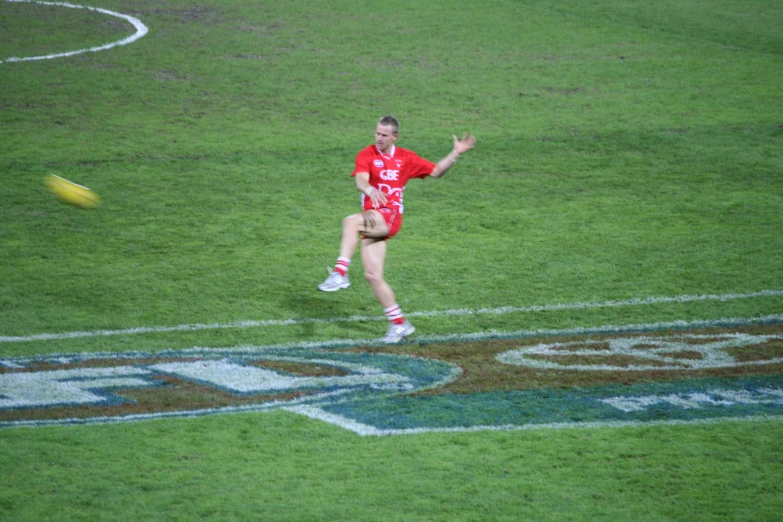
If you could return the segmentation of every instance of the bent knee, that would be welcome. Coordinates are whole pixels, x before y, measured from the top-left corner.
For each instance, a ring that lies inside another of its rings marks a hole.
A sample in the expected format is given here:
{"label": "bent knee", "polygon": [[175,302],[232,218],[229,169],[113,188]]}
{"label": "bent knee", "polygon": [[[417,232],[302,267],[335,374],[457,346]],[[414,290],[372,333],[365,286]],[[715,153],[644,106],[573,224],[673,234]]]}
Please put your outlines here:
{"label": "bent knee", "polygon": [[361,214],[353,214],[344,218],[342,223],[344,227],[352,228],[358,230],[362,227],[363,223],[363,219]]}

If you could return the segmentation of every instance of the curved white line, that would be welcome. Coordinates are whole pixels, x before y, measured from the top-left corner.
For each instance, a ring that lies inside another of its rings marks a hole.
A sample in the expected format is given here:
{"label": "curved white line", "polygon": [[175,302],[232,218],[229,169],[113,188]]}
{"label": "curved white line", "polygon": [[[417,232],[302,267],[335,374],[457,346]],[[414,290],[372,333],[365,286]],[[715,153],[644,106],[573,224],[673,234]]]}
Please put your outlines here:
{"label": "curved white line", "polygon": [[71,56],[87,52],[94,52],[106,50],[116,46],[129,44],[145,36],[148,32],[147,26],[137,19],[128,15],[94,7],[77,5],[61,2],[50,2],[34,0],[7,0],[8,2],[27,3],[36,3],[46,5],[81,9],[85,9],[105,14],[123,19],[129,22],[136,28],[136,32],[132,35],[121,40],[100,46],[61,53],[48,55],[29,57],[11,57],[4,60],[0,60],[0,64],[4,62],[18,62],[50,59]]}

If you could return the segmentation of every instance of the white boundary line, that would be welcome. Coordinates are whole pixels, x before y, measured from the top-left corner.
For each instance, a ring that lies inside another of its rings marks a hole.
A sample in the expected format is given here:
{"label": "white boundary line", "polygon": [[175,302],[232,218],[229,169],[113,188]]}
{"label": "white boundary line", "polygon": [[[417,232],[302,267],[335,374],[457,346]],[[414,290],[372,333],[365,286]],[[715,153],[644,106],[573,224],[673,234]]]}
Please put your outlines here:
{"label": "white boundary line", "polygon": [[[709,328],[719,327],[726,328],[783,323],[783,314],[770,315],[745,318],[724,318],[697,320],[680,320],[664,322],[567,328],[563,329],[545,329],[506,331],[493,330],[462,334],[431,335],[416,337],[418,343],[473,342],[495,339],[521,339],[533,337],[557,337],[579,335],[604,335],[647,332],[653,332],[663,330]],[[192,347],[187,349],[156,352],[155,355],[166,356],[172,353],[189,355],[203,353],[242,353],[251,354],[274,350],[293,350],[298,349],[321,350],[368,346],[380,341],[376,339],[336,339],[325,341],[296,342],[271,345],[241,345],[225,348],[216,348]],[[57,361],[61,363],[106,358],[115,359],[132,359],[152,356],[153,352],[133,352],[122,352],[51,353],[43,355],[12,357],[0,359],[0,366],[8,368],[17,368],[21,365],[40,360]]]}
{"label": "white boundary line", "polygon": [[709,425],[727,422],[748,422],[783,421],[783,416],[716,417],[707,419],[679,420],[635,421],[605,421],[562,423],[550,423],[514,425],[502,425],[498,426],[486,425],[465,427],[437,428],[381,429],[355,421],[343,416],[329,413],[317,407],[304,405],[295,406],[282,408],[283,410],[303,415],[311,419],[322,421],[353,432],[361,436],[382,436],[405,435],[435,433],[463,433],[489,431],[515,431],[541,429],[606,428],[642,427],[672,425]]}
{"label": "white boundary line", "polygon": [[[669,297],[648,297],[617,301],[563,303],[559,304],[518,307],[508,306],[492,308],[439,310],[407,313],[408,317],[465,316],[478,315],[502,315],[512,313],[522,313],[605,308],[705,301],[724,301],[762,297],[783,297],[783,290],[763,290],[748,293],[688,295]],[[41,341],[155,333],[183,332],[224,329],[239,329],[310,324],[343,323],[386,320],[385,316],[350,316],[348,317],[288,319],[282,320],[254,320],[229,323],[195,324],[185,324],[173,326],[142,327],[114,330],[79,331],[49,334],[36,334],[21,336],[0,336],[0,343]],[[462,339],[465,336],[455,336]]]}
{"label": "white boundary line", "polygon": [[34,3],[52,6],[57,6],[80,9],[85,9],[120,18],[126,20],[136,28],[136,32],[132,35],[121,40],[100,46],[83,49],[62,53],[39,56],[18,58],[19,57],[11,57],[4,60],[0,60],[0,64],[7,62],[19,62],[51,59],[76,55],[87,52],[96,52],[110,49],[116,46],[129,44],[143,37],[148,33],[148,27],[136,18],[124,14],[111,11],[105,9],[87,6],[77,5],[61,2],[50,2],[34,0],[7,0],[8,2],[21,3]]}

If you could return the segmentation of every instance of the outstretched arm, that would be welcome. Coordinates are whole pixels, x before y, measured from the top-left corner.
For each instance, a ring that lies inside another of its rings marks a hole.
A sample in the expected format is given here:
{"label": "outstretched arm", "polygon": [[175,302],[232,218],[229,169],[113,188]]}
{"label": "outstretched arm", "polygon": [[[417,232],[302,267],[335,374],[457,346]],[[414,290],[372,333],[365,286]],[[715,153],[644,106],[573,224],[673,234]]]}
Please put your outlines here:
{"label": "outstretched arm", "polygon": [[476,140],[474,136],[464,132],[462,139],[458,139],[456,135],[453,136],[454,144],[452,151],[437,163],[431,174],[431,176],[436,178],[441,176],[455,164],[460,155],[466,152],[474,147]]}

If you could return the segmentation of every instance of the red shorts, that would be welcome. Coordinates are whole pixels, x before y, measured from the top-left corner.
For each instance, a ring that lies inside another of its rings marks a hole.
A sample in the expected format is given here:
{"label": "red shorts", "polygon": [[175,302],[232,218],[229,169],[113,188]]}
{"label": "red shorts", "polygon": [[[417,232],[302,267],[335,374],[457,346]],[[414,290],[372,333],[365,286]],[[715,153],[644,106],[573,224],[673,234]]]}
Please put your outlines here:
{"label": "red shorts", "polygon": [[377,209],[381,214],[389,230],[389,233],[387,239],[391,238],[399,232],[402,224],[402,215],[397,208],[391,208],[384,207]]}

